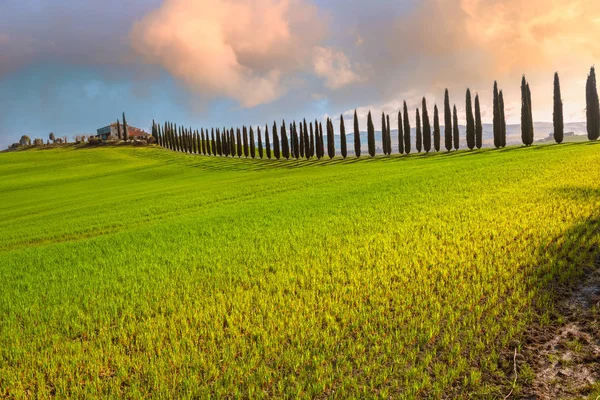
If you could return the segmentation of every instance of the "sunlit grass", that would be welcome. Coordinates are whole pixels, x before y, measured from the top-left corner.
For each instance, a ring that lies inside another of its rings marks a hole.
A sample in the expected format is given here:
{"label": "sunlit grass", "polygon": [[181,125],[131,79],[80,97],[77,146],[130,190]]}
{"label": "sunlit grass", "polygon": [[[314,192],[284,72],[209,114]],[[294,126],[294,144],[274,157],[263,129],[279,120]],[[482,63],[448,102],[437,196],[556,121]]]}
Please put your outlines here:
{"label": "sunlit grass", "polygon": [[451,393],[505,396],[484,377],[500,377],[499,352],[524,330],[538,308],[551,307],[553,285],[572,281],[593,258],[600,242],[596,222],[600,214],[600,144],[585,143],[402,157],[324,161],[274,161],[221,159],[184,155],[154,148],[63,149],[0,154],[0,397],[52,396],[203,397],[446,397]]}

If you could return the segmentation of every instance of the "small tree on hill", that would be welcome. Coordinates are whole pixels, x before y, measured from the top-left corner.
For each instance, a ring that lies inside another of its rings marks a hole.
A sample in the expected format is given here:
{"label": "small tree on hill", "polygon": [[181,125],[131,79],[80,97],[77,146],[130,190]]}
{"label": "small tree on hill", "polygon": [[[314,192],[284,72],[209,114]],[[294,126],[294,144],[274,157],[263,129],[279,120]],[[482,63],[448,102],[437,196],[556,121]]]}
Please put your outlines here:
{"label": "small tree on hill", "polygon": [[243,152],[245,157],[247,158],[249,154],[248,141],[248,134],[247,129],[244,125],[242,129],[243,139]]}
{"label": "small tree on hill", "polygon": [[496,148],[500,148],[502,144],[501,137],[501,132],[502,128],[500,108],[499,99],[499,95],[498,88],[496,80],[494,83],[493,96],[493,127],[494,145]]}
{"label": "small tree on hill", "polygon": [[304,119],[303,124],[304,144],[305,147],[304,152],[306,159],[308,159],[311,157],[310,152],[310,140],[308,130],[308,125],[306,121],[306,119]]}
{"label": "small tree on hill", "polygon": [[303,158],[304,158],[305,150],[305,146],[304,135],[303,124],[301,120],[298,125],[299,127],[299,156]]}
{"label": "small tree on hill", "polygon": [[269,125],[265,124],[265,136],[266,154],[268,159],[270,160],[271,158],[271,147],[269,135],[268,126]]}
{"label": "small tree on hill", "polygon": [[300,157],[300,150],[299,135],[297,129],[297,125],[295,121],[293,121],[292,141],[293,143],[293,156],[298,160]]}
{"label": "small tree on hill", "polygon": [[375,132],[371,114],[369,110],[367,121],[368,137],[368,148],[369,154],[371,157],[375,157],[376,148],[375,145]]}
{"label": "small tree on hill", "polygon": [[335,156],[335,150],[334,133],[334,129],[332,121],[328,118],[327,140],[328,146],[328,155],[330,159],[334,158]]}
{"label": "small tree on hill", "polygon": [[263,158],[263,144],[262,140],[260,127],[257,127],[258,145],[258,150],[259,156],[262,160]]}
{"label": "small tree on hill", "polygon": [[384,155],[387,155],[387,124],[384,111],[383,113],[382,111],[381,127],[382,145],[382,147]]}
{"label": "small tree on hill", "polygon": [[285,159],[289,160],[290,156],[289,145],[289,140],[287,134],[285,121],[283,121],[281,129],[281,142],[282,154]]}
{"label": "small tree on hill", "polygon": [[355,154],[357,158],[360,158],[361,154],[361,139],[360,134],[359,123],[356,110],[355,109],[354,116],[354,144]]}
{"label": "small tree on hill", "polygon": [[49,136],[49,140],[51,140],[54,144],[56,139],[54,133],[52,132],[50,132]]}
{"label": "small tree on hill", "polygon": [[243,148],[242,133],[240,129],[241,128],[236,128],[236,132],[237,150],[237,155],[240,159],[243,154]]}
{"label": "small tree on hill", "polygon": [[118,140],[121,140],[122,139],[122,135],[121,126],[119,120],[117,120],[117,132]]}
{"label": "small tree on hill", "polygon": [[387,129],[387,154],[390,155],[391,155],[392,151],[391,136],[391,127],[390,123],[389,114],[386,115]]}
{"label": "small tree on hill", "polygon": [[434,108],[434,127],[433,131],[434,147],[435,151],[438,152],[440,151],[440,145],[441,135],[439,119],[439,114],[437,106],[435,103]]}

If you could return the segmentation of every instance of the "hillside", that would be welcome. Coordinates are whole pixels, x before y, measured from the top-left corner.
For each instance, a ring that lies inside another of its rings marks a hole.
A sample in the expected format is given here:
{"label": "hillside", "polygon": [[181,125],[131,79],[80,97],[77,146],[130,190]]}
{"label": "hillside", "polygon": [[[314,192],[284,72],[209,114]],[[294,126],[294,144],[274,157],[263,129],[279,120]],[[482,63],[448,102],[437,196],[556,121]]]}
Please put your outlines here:
{"label": "hillside", "polygon": [[[40,397],[217,398],[414,397],[423,398],[461,397],[503,398],[513,387],[513,348],[522,346],[523,334],[533,325],[556,324],[557,289],[572,288],[592,265],[600,247],[600,143],[583,143],[420,155],[319,161],[280,161],[228,159],[185,155],[153,147],[35,150],[0,154],[0,397],[26,397],[34,391]],[[531,385],[531,370],[521,361],[515,396]]]}

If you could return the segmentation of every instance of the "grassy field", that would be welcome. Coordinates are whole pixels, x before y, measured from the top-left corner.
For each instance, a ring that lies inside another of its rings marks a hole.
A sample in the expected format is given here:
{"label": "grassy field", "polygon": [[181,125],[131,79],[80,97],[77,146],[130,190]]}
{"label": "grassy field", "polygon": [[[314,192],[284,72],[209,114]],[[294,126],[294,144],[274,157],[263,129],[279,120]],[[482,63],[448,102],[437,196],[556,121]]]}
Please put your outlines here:
{"label": "grassy field", "polygon": [[[221,397],[356,398],[477,396],[502,399],[511,388],[511,366],[503,366],[501,351],[514,349],[515,342],[530,323],[548,323],[552,317],[553,289],[579,280],[600,249],[600,142],[387,158],[299,162],[218,159],[178,154],[155,148],[54,149],[0,154],[0,397]],[[523,369],[519,382],[526,382],[531,373]]]}

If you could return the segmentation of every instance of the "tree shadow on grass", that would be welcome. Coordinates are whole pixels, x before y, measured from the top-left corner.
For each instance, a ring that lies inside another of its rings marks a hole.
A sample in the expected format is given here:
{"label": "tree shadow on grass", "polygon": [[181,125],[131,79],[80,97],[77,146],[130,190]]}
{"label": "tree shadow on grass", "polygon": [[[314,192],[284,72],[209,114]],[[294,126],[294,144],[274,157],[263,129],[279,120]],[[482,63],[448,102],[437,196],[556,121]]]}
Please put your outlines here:
{"label": "tree shadow on grass", "polygon": [[[595,208],[589,217],[574,225],[539,248],[535,253],[539,255],[536,264],[526,266],[523,281],[533,293],[532,305],[534,313],[532,321],[522,334],[512,339],[509,345],[501,350],[499,366],[502,372],[498,374],[484,374],[484,379],[498,390],[497,395],[502,398],[513,389],[515,398],[584,398],[588,393],[589,388],[587,384],[579,385],[575,376],[561,376],[560,372],[564,366],[551,360],[548,355],[557,352],[561,355],[570,351],[563,347],[562,336],[573,325],[590,326],[589,310],[577,310],[584,305],[578,305],[573,309],[566,310],[565,304],[571,304],[573,298],[579,298],[581,291],[585,297],[589,289],[586,285],[590,278],[596,276],[600,267],[600,208]],[[562,197],[571,201],[586,203],[595,202],[600,198],[600,189],[587,187],[564,187],[552,191],[549,195]],[[578,362],[589,363],[582,368],[600,376],[600,364],[596,358],[582,357]],[[600,333],[592,327],[590,335],[594,341],[600,340]],[[545,376],[548,372],[549,366],[556,369],[557,374],[548,380]],[[600,287],[590,294],[597,300]],[[512,386],[515,382],[515,367],[517,371],[516,387]],[[514,349],[518,349],[516,357]]]}

